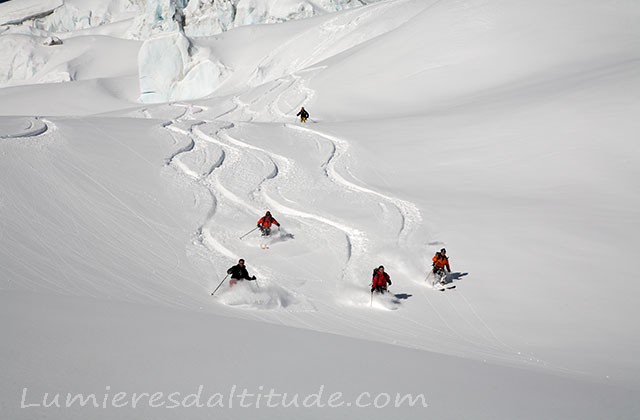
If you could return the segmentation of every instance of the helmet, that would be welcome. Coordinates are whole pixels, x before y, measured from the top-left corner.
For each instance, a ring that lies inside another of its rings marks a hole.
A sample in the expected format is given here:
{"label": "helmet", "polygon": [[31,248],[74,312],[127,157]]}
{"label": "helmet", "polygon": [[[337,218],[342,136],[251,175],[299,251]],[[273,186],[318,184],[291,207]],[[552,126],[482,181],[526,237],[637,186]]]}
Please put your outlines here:
{"label": "helmet", "polygon": [[444,248],[443,248],[439,251],[443,254],[447,253],[446,252],[446,249]]}

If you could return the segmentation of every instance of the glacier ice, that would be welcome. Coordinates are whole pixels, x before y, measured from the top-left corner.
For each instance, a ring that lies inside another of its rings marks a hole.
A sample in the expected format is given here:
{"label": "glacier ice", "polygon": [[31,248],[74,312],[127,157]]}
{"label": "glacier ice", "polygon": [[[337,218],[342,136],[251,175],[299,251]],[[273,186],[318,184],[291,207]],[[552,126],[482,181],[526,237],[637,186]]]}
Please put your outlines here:
{"label": "glacier ice", "polygon": [[195,50],[191,45],[187,37],[180,31],[176,31],[169,33],[161,33],[150,38],[143,43],[140,49],[138,57],[140,90],[141,91],[140,100],[146,103],[153,103],[192,99],[205,96],[213,92],[219,85],[227,72],[224,66],[212,56],[210,52],[203,49]]}
{"label": "glacier ice", "polygon": [[[54,39],[66,40],[79,34],[102,34],[143,41],[138,56],[140,100],[144,102],[159,102],[197,98],[212,93],[227,76],[228,69],[202,46],[197,52],[187,37],[212,36],[239,26],[281,22],[308,17],[373,3],[381,0],[86,0],[23,0],[1,4],[0,34],[0,48],[15,52],[0,64],[0,86],[9,86],[17,84],[72,81],[75,74],[63,63],[48,69],[49,74],[39,74],[46,66],[50,54],[37,47]],[[250,82],[261,83],[263,78],[256,72]],[[110,27],[117,23],[117,28]]]}
{"label": "glacier ice", "polygon": [[376,2],[381,0],[190,0],[115,0],[103,1],[71,0],[23,0],[0,4],[0,25],[11,23],[18,24],[56,33],[71,32],[124,21],[130,22],[130,27],[123,36],[127,38],[143,40],[160,32],[171,32],[183,28],[187,36],[212,36],[236,27],[245,25],[275,23],[304,18],[360,6]]}

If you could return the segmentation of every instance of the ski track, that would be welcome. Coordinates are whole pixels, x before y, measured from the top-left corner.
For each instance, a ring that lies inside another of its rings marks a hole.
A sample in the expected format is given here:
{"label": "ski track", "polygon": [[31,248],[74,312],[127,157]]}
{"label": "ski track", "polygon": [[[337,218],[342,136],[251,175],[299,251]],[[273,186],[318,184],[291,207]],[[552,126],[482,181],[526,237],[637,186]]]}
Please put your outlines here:
{"label": "ski track", "polygon": [[24,122],[25,126],[18,131],[5,133],[0,132],[0,139],[15,139],[37,137],[44,134],[54,126],[52,122],[46,119],[38,117],[29,117],[25,118],[15,118]]}
{"label": "ski track", "polygon": [[412,203],[386,195],[354,183],[345,179],[338,171],[335,167],[337,162],[347,153],[348,147],[348,143],[344,140],[312,129],[291,124],[286,124],[286,126],[292,129],[310,133],[313,135],[326,139],[332,143],[334,152],[329,157],[325,166],[327,176],[334,182],[343,186],[347,189],[357,192],[371,195],[390,203],[397,209],[401,217],[401,226],[398,235],[398,244],[407,246],[407,239],[413,227],[421,223],[422,219],[419,209]]}
{"label": "ski track", "polygon": [[217,159],[208,163],[206,171],[194,169],[187,163],[188,155],[192,153],[196,150],[201,150],[206,148],[208,144],[213,144],[214,142],[204,140],[202,136],[195,134],[199,125],[204,124],[202,121],[193,121],[186,130],[179,127],[176,125],[191,118],[193,114],[190,107],[181,104],[177,104],[173,106],[181,106],[185,107],[185,112],[177,118],[166,123],[165,128],[173,133],[178,134],[181,138],[186,139],[186,145],[177,149],[175,153],[168,158],[167,164],[176,168],[179,173],[183,173],[190,178],[198,182],[209,195],[211,202],[211,206],[205,217],[204,221],[200,227],[196,230],[195,235],[196,240],[202,245],[228,258],[236,258],[235,254],[216,240],[208,231],[206,227],[214,217],[216,213],[218,201],[214,192],[211,188],[208,179],[216,169],[222,166],[226,159],[226,153],[222,149]]}

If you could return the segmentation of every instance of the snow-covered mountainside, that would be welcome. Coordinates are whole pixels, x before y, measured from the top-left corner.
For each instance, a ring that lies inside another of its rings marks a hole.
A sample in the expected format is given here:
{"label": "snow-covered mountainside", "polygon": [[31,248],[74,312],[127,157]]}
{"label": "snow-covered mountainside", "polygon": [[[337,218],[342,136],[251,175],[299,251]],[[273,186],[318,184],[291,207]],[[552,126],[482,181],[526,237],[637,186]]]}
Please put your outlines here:
{"label": "snow-covered mountainside", "polygon": [[[630,0],[613,2],[496,0],[434,1],[77,1],[39,2],[14,0],[0,4],[0,323],[0,418],[107,419],[314,418],[633,419],[640,417],[637,304],[640,288],[632,267],[640,234],[639,103],[640,5]],[[432,255],[446,247],[451,269],[445,289],[433,284]],[[371,294],[372,270],[383,264],[392,281],[387,294]],[[243,258],[252,279],[232,286],[226,271]],[[278,221],[269,237],[262,237],[255,225],[268,209]],[[303,105],[311,115],[305,124],[295,116]]]}

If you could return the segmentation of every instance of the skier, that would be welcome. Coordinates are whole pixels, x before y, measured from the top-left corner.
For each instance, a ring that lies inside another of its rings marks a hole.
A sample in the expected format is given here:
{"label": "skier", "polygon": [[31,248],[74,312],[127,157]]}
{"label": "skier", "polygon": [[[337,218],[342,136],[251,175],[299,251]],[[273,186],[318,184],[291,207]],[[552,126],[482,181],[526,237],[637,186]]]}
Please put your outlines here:
{"label": "skier", "polygon": [[432,259],[433,263],[433,272],[435,273],[439,270],[444,270],[446,267],[446,272],[451,273],[451,271],[448,259],[446,255],[446,250],[447,249],[443,248],[436,253]]}
{"label": "skier", "polygon": [[390,277],[384,270],[384,266],[381,265],[376,269],[373,270],[372,286],[371,290],[372,294],[375,291],[379,293],[383,293],[387,290],[387,286],[392,284]]}
{"label": "skier", "polygon": [[271,225],[274,224],[280,227],[279,223],[276,219],[272,217],[270,211],[267,211],[263,217],[258,220],[257,225],[260,229],[262,233],[262,236],[269,236],[271,229]]}
{"label": "skier", "polygon": [[229,284],[231,288],[239,281],[247,280],[251,281],[256,279],[255,275],[250,277],[246,268],[244,259],[240,259],[237,265],[233,266],[227,270],[227,274],[232,275]]}
{"label": "skier", "polygon": [[296,116],[299,116],[302,123],[306,123],[307,119],[309,118],[309,114],[305,109],[304,107],[301,107],[301,109]]}
{"label": "skier", "polygon": [[443,248],[437,252],[432,259],[433,263],[433,271],[434,275],[438,276],[440,271],[441,283],[447,273],[451,273],[451,271],[448,259],[446,255],[446,250],[447,249]]}

